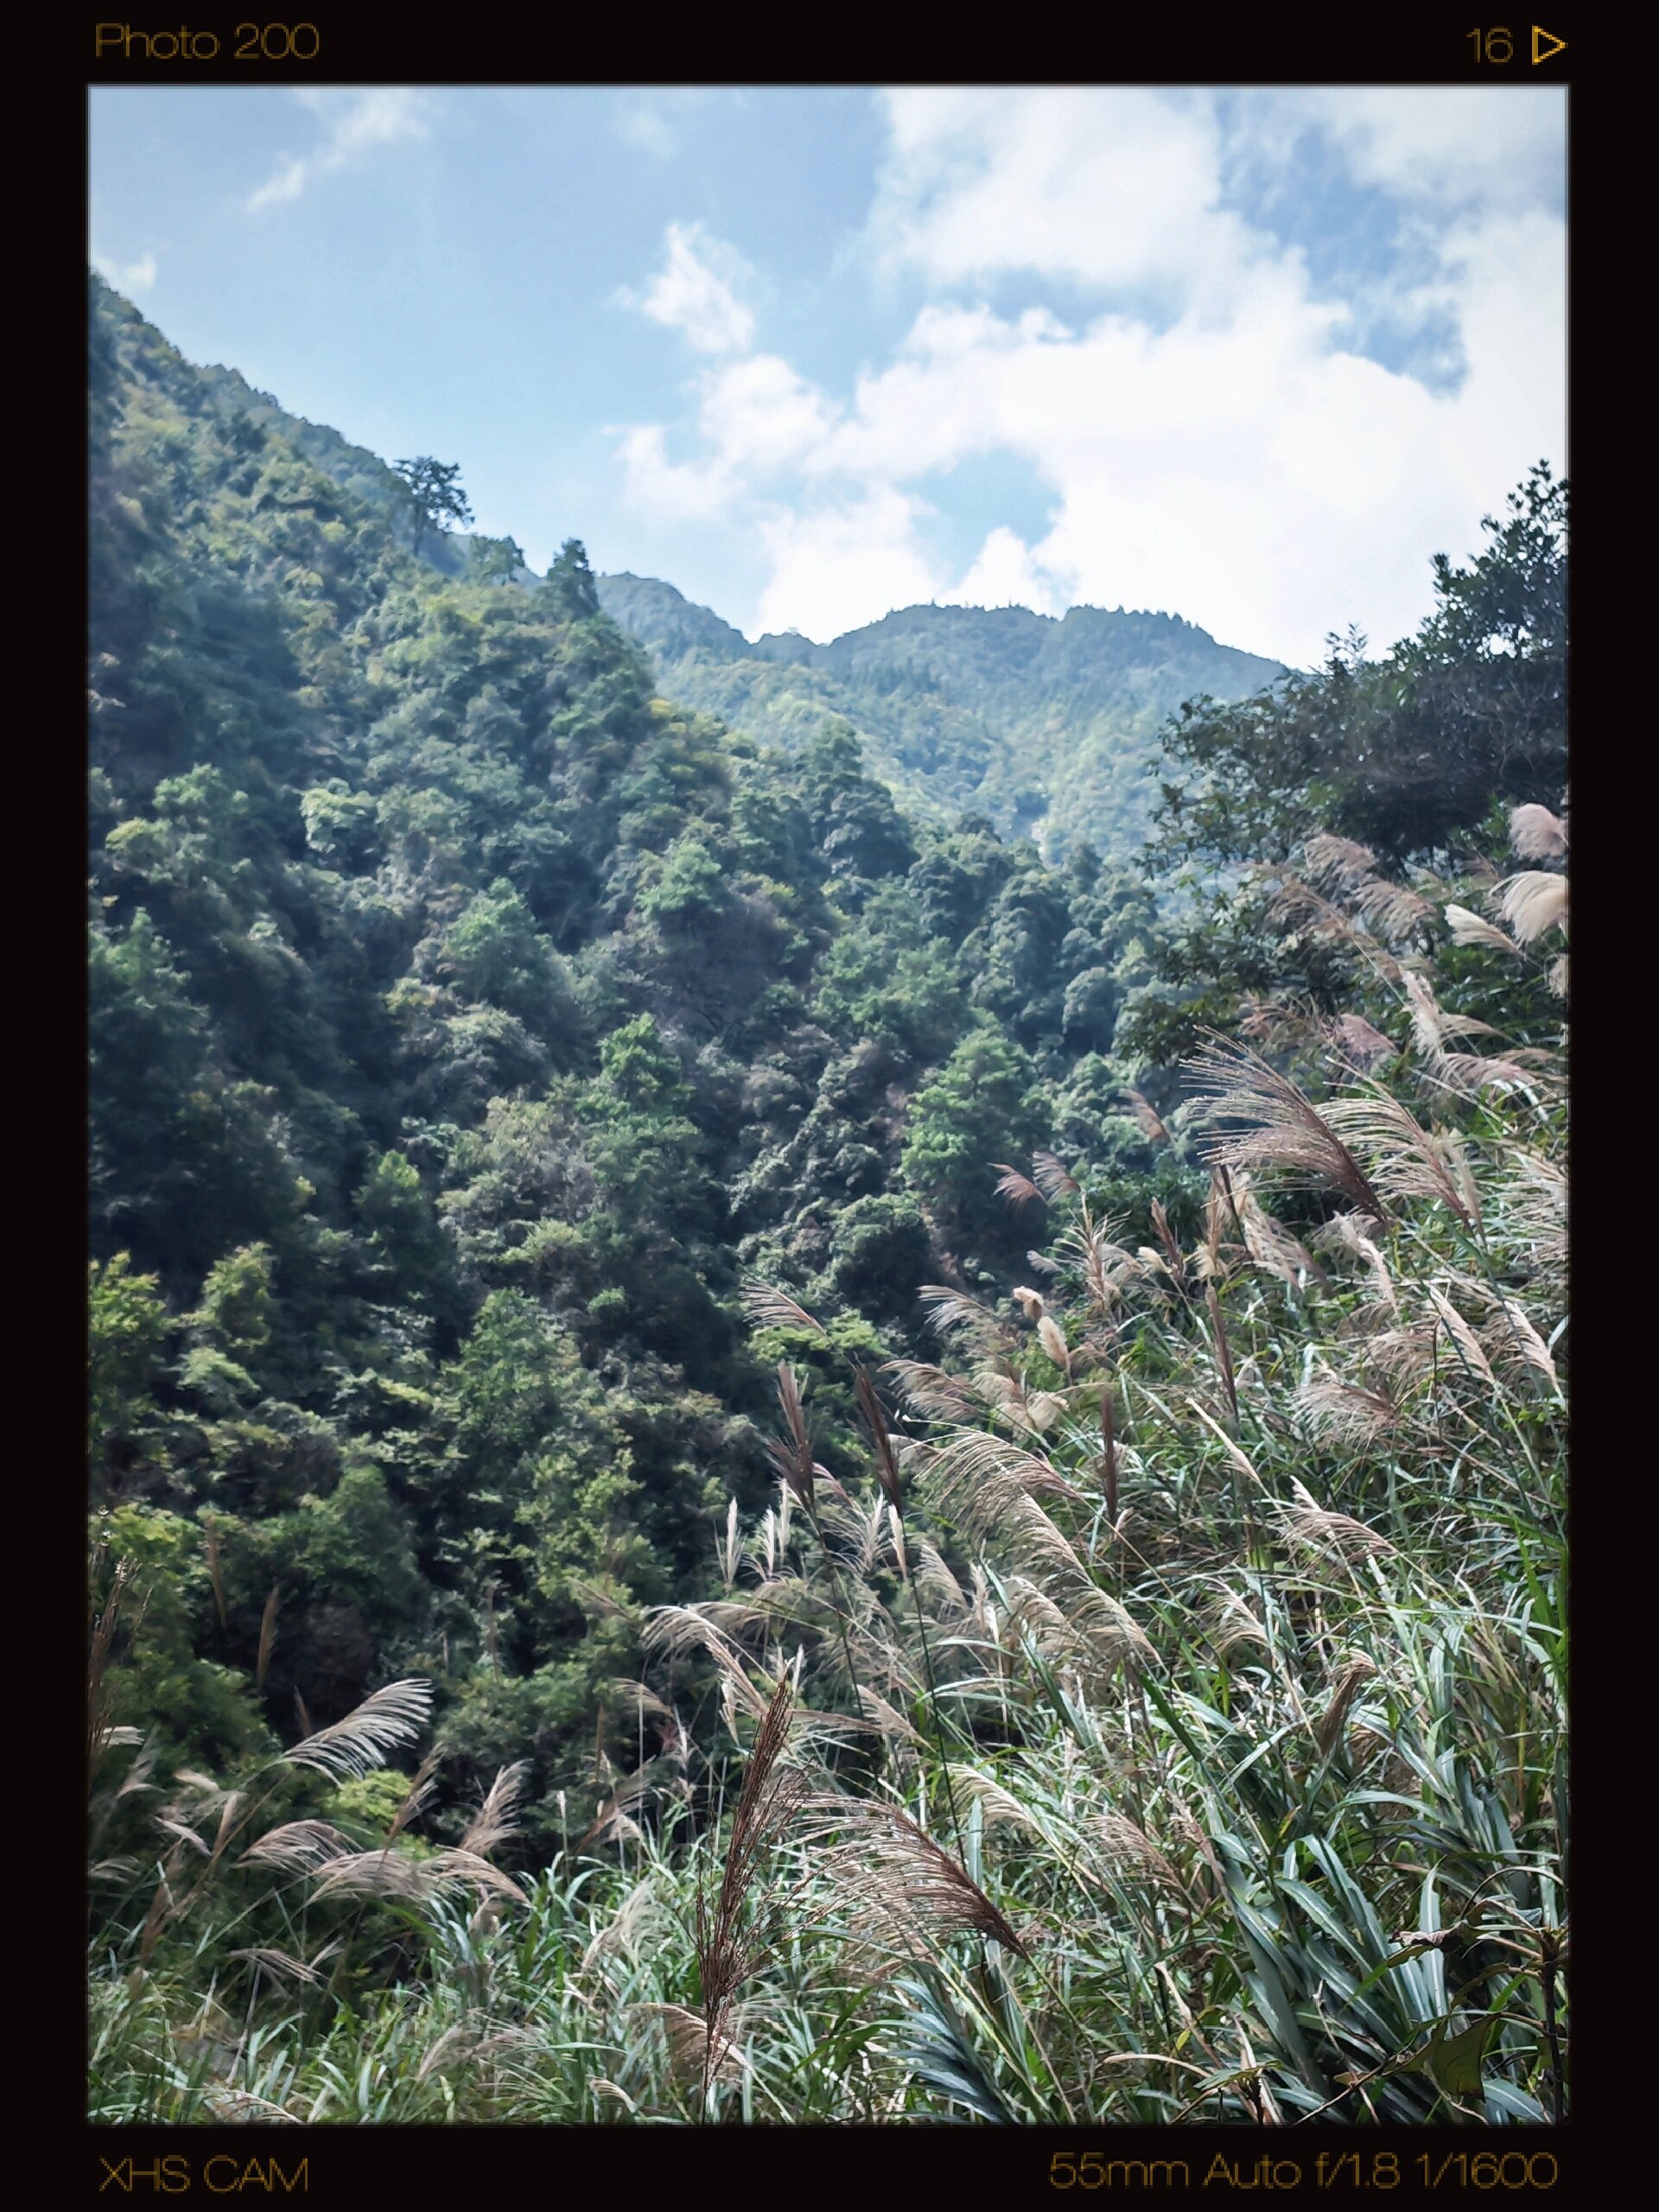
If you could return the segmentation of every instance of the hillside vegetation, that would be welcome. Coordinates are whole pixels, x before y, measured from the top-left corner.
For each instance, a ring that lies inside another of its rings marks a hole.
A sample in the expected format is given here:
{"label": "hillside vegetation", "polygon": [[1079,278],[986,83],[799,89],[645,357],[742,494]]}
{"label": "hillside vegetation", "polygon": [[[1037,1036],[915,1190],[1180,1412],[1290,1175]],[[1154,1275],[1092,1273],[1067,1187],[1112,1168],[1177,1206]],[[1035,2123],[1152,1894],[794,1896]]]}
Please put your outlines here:
{"label": "hillside vegetation", "polygon": [[837,712],[769,746],[688,706],[609,613],[577,543],[531,585],[414,558],[397,489],[229,377],[195,370],[99,284],[91,319],[89,1695],[91,2109],[102,2120],[762,2119],[1539,2120],[1565,2109],[1564,1146],[1563,494],[1539,471],[1409,646],[1193,709],[1166,731],[1154,848],[1113,863],[1077,841],[1058,868],[983,817],[906,812]]}
{"label": "hillside vegetation", "polygon": [[1185,701],[1206,696],[1233,703],[1283,677],[1281,664],[1224,645],[1177,616],[1076,607],[1058,620],[1017,607],[911,607],[820,646],[797,634],[765,636],[754,643],[662,582],[626,575],[599,578],[601,604],[652,652],[664,690],[755,740],[798,749],[829,712],[848,718],[865,739],[870,764],[910,813],[940,823],[968,809],[983,813],[1005,835],[1030,834],[1054,857],[1086,841],[1109,855],[1132,851],[1144,840],[1158,795],[1159,731]]}

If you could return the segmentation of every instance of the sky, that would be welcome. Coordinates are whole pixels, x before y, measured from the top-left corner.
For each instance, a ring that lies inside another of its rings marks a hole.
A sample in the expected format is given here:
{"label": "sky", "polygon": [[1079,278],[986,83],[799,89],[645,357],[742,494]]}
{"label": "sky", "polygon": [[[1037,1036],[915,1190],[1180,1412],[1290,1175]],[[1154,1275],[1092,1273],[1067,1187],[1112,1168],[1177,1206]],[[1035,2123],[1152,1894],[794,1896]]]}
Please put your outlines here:
{"label": "sky", "polygon": [[794,628],[821,642],[916,602],[1143,608],[1183,615],[1227,643],[1306,667],[1352,624],[1382,650],[1429,611],[1431,556],[1463,559],[1534,461],[1565,466],[1566,95],[1560,88],[288,87],[95,87],[91,97],[91,257],[189,359],[232,365],[289,409],[383,454],[458,461],[482,531],[514,537],[538,571],[575,535],[597,569],[663,576],[750,635]]}

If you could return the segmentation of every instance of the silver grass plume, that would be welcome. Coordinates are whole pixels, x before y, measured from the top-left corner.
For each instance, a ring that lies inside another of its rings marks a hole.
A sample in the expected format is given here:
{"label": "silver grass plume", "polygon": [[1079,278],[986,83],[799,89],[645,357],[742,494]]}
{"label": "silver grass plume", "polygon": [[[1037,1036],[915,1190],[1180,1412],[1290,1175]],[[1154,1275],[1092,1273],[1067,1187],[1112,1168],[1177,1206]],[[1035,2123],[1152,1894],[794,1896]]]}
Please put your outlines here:
{"label": "silver grass plume", "polygon": [[1196,1090],[1205,1096],[1204,1154],[1213,1166],[1271,1172],[1294,1184],[1326,1185],[1340,1192],[1353,1207],[1376,1219],[1386,1219],[1386,1210],[1376,1187],[1335,1128],[1296,1085],[1248,1048],[1217,1038],[1182,1064]]}
{"label": "silver grass plume", "polygon": [[430,1681],[411,1677],[388,1685],[372,1694],[343,1719],[314,1733],[281,1755],[284,1764],[309,1765],[337,1781],[356,1778],[385,1764],[389,1753],[413,1740],[429,1719],[433,1694]]}

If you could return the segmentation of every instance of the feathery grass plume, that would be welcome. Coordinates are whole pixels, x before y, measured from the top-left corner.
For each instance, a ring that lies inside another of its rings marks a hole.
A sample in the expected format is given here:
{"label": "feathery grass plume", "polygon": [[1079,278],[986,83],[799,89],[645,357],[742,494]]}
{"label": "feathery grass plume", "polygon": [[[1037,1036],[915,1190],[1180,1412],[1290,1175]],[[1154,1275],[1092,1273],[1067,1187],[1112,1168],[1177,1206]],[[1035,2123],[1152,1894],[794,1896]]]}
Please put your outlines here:
{"label": "feathery grass plume", "polygon": [[1150,1219],[1167,1261],[1172,1276],[1179,1284],[1184,1275],[1185,1262],[1180,1246],[1174,1234],[1162,1200],[1153,1198],[1149,1207]]}
{"label": "feathery grass plume", "polygon": [[396,1841],[425,1811],[433,1793],[432,1777],[442,1755],[435,1747],[421,1763],[390,1824],[385,1840],[389,1843]]}
{"label": "feathery grass plume", "polygon": [[1067,1409],[1067,1398],[1060,1393],[1039,1391],[1031,1395],[1027,1401],[1025,1412],[1032,1430],[1039,1434],[1046,1433]]}
{"label": "feathery grass plume", "polygon": [[1141,1281],[1144,1268],[1136,1254],[1114,1240],[1115,1224],[1105,1219],[1096,1219],[1085,1206],[1082,1218],[1071,1224],[1062,1234],[1056,1247],[1066,1262],[1080,1270],[1084,1278],[1088,1312],[1092,1319],[1107,1320],[1122,1300],[1126,1287]]}
{"label": "feathery grass plume", "polygon": [[[1279,872],[1262,912],[1266,924],[1288,937],[1353,946],[1368,957],[1382,974],[1391,975],[1395,963],[1392,956],[1355,917],[1295,873],[1287,869]],[[1260,1033],[1268,1033],[1274,1025],[1275,1011],[1269,1003],[1256,1000],[1243,1007],[1244,1020]]]}
{"label": "feathery grass plume", "polygon": [[1306,1278],[1325,1281],[1325,1271],[1301,1243],[1265,1211],[1253,1192],[1248,1174],[1241,1170],[1234,1179],[1234,1211],[1242,1230],[1248,1255],[1255,1265],[1295,1287]]}
{"label": "feathery grass plume", "polygon": [[374,1692],[343,1719],[316,1732],[280,1755],[283,1764],[310,1765],[338,1782],[358,1777],[385,1764],[389,1752],[413,1740],[429,1719],[433,1692],[429,1680],[408,1677]]}
{"label": "feathery grass plume", "polygon": [[1392,1274],[1378,1245],[1366,1235],[1362,1217],[1348,1212],[1332,1217],[1314,1232],[1313,1241],[1326,1250],[1348,1252],[1359,1258],[1368,1271],[1370,1294],[1391,1314],[1397,1317],[1401,1309]]}
{"label": "feathery grass plume", "polygon": [[1071,1354],[1065,1336],[1058,1323],[1046,1313],[1037,1324],[1037,1332],[1044,1351],[1053,1363],[1069,1375],[1071,1366]]}
{"label": "feathery grass plume", "polygon": [[1230,1465],[1248,1479],[1259,1492],[1265,1488],[1256,1467],[1233,1437],[1227,1434],[1196,1395],[1188,1395],[1187,1403],[1220,1444]]}
{"label": "feathery grass plume", "polygon": [[860,1364],[855,1370],[855,1393],[874,1457],[875,1476],[893,1512],[902,1514],[902,1478],[886,1413],[868,1370]]}
{"label": "feathery grass plume", "polygon": [[1529,803],[1514,807],[1510,817],[1510,842],[1516,856],[1524,861],[1542,861],[1562,859],[1567,849],[1567,828],[1564,820],[1540,804]]}
{"label": "feathery grass plume", "polygon": [[807,1796],[807,1779],[801,1770],[779,1764],[789,1735],[795,1684],[785,1674],[765,1708],[750,1752],[733,1819],[719,1891],[711,1903],[706,1885],[699,1882],[694,1904],[694,1944],[699,1973],[702,2031],[700,2071],[704,2111],[719,2063],[733,2046],[734,2012],[739,1993],[761,1963],[770,1947],[772,1915],[764,1909],[756,1914],[748,1903],[766,1849]]}
{"label": "feathery grass plume", "polygon": [[1062,1197],[1078,1194],[1080,1186],[1072,1173],[1052,1152],[1039,1148],[1033,1154],[1033,1173],[1036,1185],[1046,1201],[1052,1202]]}
{"label": "feathery grass plume", "polygon": [[1027,1205],[1044,1203],[1044,1195],[1033,1180],[1016,1169],[1004,1163],[992,1162],[992,1166],[999,1171],[999,1179],[995,1186],[995,1193],[1014,1208]]}
{"label": "feathery grass plume", "polygon": [[516,1819],[529,1764],[521,1760],[499,1769],[486,1796],[461,1838],[458,1849],[463,1853],[485,1857],[520,1832]]}
{"label": "feathery grass plume", "polygon": [[1395,1056],[1398,1049],[1391,1039],[1360,1014],[1351,1011],[1333,1020],[1329,1033],[1332,1051],[1339,1063],[1365,1076]]}
{"label": "feathery grass plume", "polygon": [[1496,1389],[1497,1379],[1472,1326],[1436,1284],[1425,1285],[1426,1294],[1458,1352],[1473,1375]]}
{"label": "feathery grass plume", "polygon": [[1467,1097],[1496,1087],[1554,1088],[1551,1074],[1545,1065],[1546,1056],[1522,1050],[1509,1054],[1442,1052],[1435,1056],[1428,1071],[1433,1081],[1450,1092]]}
{"label": "feathery grass plume", "polygon": [[1453,903],[1442,909],[1453,944],[1464,946],[1478,946],[1516,957],[1520,950],[1516,941],[1497,927],[1465,906]]}
{"label": "feathery grass plume", "polygon": [[709,2024],[703,2015],[678,2004],[662,2000],[644,2002],[632,2009],[641,2016],[656,2018],[663,2026],[671,2072],[681,2078],[698,2081],[705,2106],[712,2085],[730,2086],[741,2080],[747,2063],[741,2045],[748,2021],[747,2007],[734,2004],[723,2020],[717,2049],[711,2044]]}
{"label": "feathery grass plume", "polygon": [[1005,1349],[1009,1342],[1009,1332],[989,1308],[967,1294],[944,1285],[923,1285],[918,1293],[919,1300],[929,1308],[931,1325],[941,1335],[958,1337],[970,1350],[994,1354]]}
{"label": "feathery grass plume", "polygon": [[1185,1888],[1170,1859],[1157,1847],[1135,1821],[1119,1813],[1105,1813],[1096,1817],[1091,1825],[1100,1851],[1107,1864],[1118,1874],[1131,1876],[1179,1893]]}
{"label": "feathery grass plume", "polygon": [[[766,1700],[750,1679],[741,1650],[709,1616],[707,1606],[652,1606],[643,1631],[645,1649],[680,1659],[690,1652],[702,1652],[719,1668],[728,1700],[757,1722],[766,1710]],[[762,1628],[770,1625],[762,1612],[752,1611],[749,1616]]]}
{"label": "feathery grass plume", "polygon": [[[929,1467],[930,1491],[959,1518],[965,1532],[978,1536],[996,1527],[1014,1498],[1030,1499],[1041,1493],[1077,1498],[1081,1493],[1059,1473],[1048,1457],[990,1433],[963,1431],[937,1450]],[[1057,1529],[1053,1534],[1066,1557],[1076,1563],[1076,1555]]]}
{"label": "feathery grass plume", "polygon": [[263,1609],[256,1663],[255,1685],[257,1693],[263,1694],[275,1643],[277,1617],[281,1601],[281,1586],[274,1584]]}
{"label": "feathery grass plume", "polygon": [[633,1954],[642,1932],[653,1918],[661,1901],[658,1893],[659,1875],[654,1869],[633,1885],[613,1916],[597,1929],[583,1955],[580,1972],[586,1977],[602,1957],[614,1951]]}
{"label": "feathery grass plume", "polygon": [[[1327,1117],[1321,1115],[1297,1086],[1249,1049],[1216,1037],[1182,1064],[1194,1088],[1208,1100],[1202,1116],[1208,1134],[1201,1149],[1212,1166],[1273,1172],[1292,1184],[1326,1185],[1340,1192],[1354,1209],[1376,1219],[1388,1218],[1380,1193]],[[1230,1128],[1219,1126],[1226,1122],[1244,1125]]]}
{"label": "feathery grass plume", "polygon": [[741,1294],[742,1304],[755,1325],[764,1327],[802,1328],[827,1340],[828,1333],[824,1326],[784,1292],[757,1279],[745,1285]]}
{"label": "feathery grass plume", "polygon": [[1506,879],[1497,893],[1497,906],[1521,944],[1530,944],[1557,926],[1565,933],[1567,926],[1567,879],[1562,874],[1526,870]]}
{"label": "feathery grass plume", "polygon": [[242,1853],[238,1863],[248,1866],[266,1866],[298,1873],[315,1873],[334,1860],[355,1852],[353,1841],[332,1824],[315,1819],[302,1819],[282,1824],[260,1837]]}
{"label": "feathery grass plume", "polygon": [[1400,1408],[1383,1392],[1345,1382],[1328,1374],[1313,1378],[1295,1391],[1292,1403],[1306,1433],[1313,1438],[1325,1437],[1356,1445],[1370,1444],[1395,1427],[1401,1417]]}
{"label": "feathery grass plume", "polygon": [[1395,1546],[1380,1532],[1351,1516],[1305,1502],[1281,1508],[1281,1516],[1286,1536],[1291,1542],[1316,1553],[1337,1555],[1346,1561],[1394,1554]]}
{"label": "feathery grass plume", "polygon": [[610,1683],[611,1694],[620,1703],[632,1707],[639,1720],[649,1720],[677,1738],[680,1732],[678,1717],[673,1707],[645,1682],[629,1677],[615,1677]]}
{"label": "feathery grass plume", "polygon": [[831,1846],[818,1859],[818,1871],[861,1918],[897,1950],[925,1958],[940,1939],[967,1932],[994,1941],[1022,1958],[1030,1955],[1011,1924],[962,1865],[898,1806],[884,1800],[823,1795],[811,1798],[804,1809],[817,1818],[814,1842],[841,1831],[844,1840]]}
{"label": "feathery grass plume", "polygon": [[1471,1231],[1479,1226],[1479,1198],[1455,1131],[1427,1132],[1403,1104],[1378,1083],[1367,1082],[1357,1093],[1328,1102],[1325,1113],[1332,1129],[1363,1156],[1372,1203],[1368,1210],[1384,1219],[1377,1192],[1393,1199],[1427,1198],[1443,1204]]}
{"label": "feathery grass plume", "polygon": [[949,1770],[950,1783],[970,1802],[979,1807],[985,1831],[1014,1830],[1043,1837],[1043,1825],[1026,1803],[995,1779],[974,1767],[953,1764]]}
{"label": "feathery grass plume", "polygon": [[1365,1325],[1382,1317],[1382,1308],[1367,1308],[1349,1318],[1363,1343],[1363,1355],[1366,1369],[1380,1378],[1387,1395],[1402,1403],[1413,1387],[1433,1377],[1445,1368],[1440,1351],[1440,1328],[1438,1321],[1416,1320],[1372,1328]]}
{"label": "feathery grass plume", "polygon": [[984,1400],[974,1384],[930,1363],[893,1357],[883,1363],[883,1371],[895,1376],[898,1391],[908,1407],[922,1417],[971,1424],[981,1419],[987,1409]]}
{"label": "feathery grass plume", "polygon": [[1211,1610],[1207,1628],[1208,1638],[1217,1656],[1230,1662],[1236,1652],[1249,1647],[1271,1652],[1272,1642],[1265,1628],[1241,1592],[1224,1592],[1218,1605]]}
{"label": "feathery grass plume", "polygon": [[385,1845],[366,1851],[354,1851],[333,1858],[315,1874],[316,1894],[389,1897],[410,1903],[427,1903],[450,1888],[469,1885],[481,1893],[494,1892],[524,1903],[524,1891],[514,1880],[480,1855],[458,1847],[440,1852],[429,1859],[416,1859],[406,1852]]}
{"label": "feathery grass plume", "polygon": [[1174,1141],[1166,1124],[1143,1093],[1134,1086],[1125,1086],[1123,1094],[1131,1115],[1147,1136],[1154,1141],[1173,1146]]}
{"label": "feathery grass plume", "polygon": [[1409,887],[1381,874],[1375,853],[1358,842],[1328,833],[1317,833],[1304,842],[1303,865],[1311,880],[1334,897],[1344,899],[1368,927],[1384,935],[1398,938],[1418,931],[1433,918],[1435,911],[1431,903]]}
{"label": "feathery grass plume", "polygon": [[965,1612],[969,1602],[957,1580],[936,1546],[924,1535],[915,1539],[914,1586],[936,1606],[952,1615]]}
{"label": "feathery grass plume", "polygon": [[1567,1179],[1557,1163],[1529,1147],[1507,1146],[1501,1156],[1502,1174],[1497,1191],[1497,1211],[1510,1234],[1525,1241],[1533,1279],[1550,1280],[1564,1274],[1567,1262]]}
{"label": "feathery grass plume", "polygon": [[1550,1350],[1517,1301],[1500,1295],[1496,1301],[1500,1310],[1499,1319],[1486,1327],[1481,1334],[1495,1367],[1512,1378],[1529,1373],[1541,1378],[1553,1392],[1560,1393],[1560,1384],[1557,1368]]}
{"label": "feathery grass plume", "polygon": [[232,1960],[251,1963],[257,1972],[262,1972],[280,1981],[293,1980],[314,1986],[320,1986],[321,1979],[316,1969],[316,1963],[271,1947],[254,1946],[229,1952],[228,1956]]}
{"label": "feathery grass plume", "polygon": [[774,1470],[810,1514],[813,1510],[816,1463],[798,1385],[792,1368],[787,1360],[779,1363],[778,1394],[785,1433],[767,1442],[767,1456]]}
{"label": "feathery grass plume", "polygon": [[1341,1735],[1351,1705],[1362,1687],[1379,1674],[1376,1663],[1362,1652],[1351,1654],[1336,1676],[1330,1701],[1313,1726],[1314,1739],[1322,1758],[1330,1758]]}
{"label": "feathery grass plume", "polygon": [[1547,984],[1551,992],[1558,997],[1567,998],[1568,988],[1568,956],[1563,953],[1553,960],[1547,972]]}
{"label": "feathery grass plume", "polygon": [[620,1835],[636,1836],[639,1831],[631,1815],[658,1796],[684,1795],[683,1758],[677,1751],[656,1754],[619,1781],[613,1791],[601,1802],[589,1826],[575,1847],[578,1853],[593,1843],[615,1840]]}
{"label": "feathery grass plume", "polygon": [[716,1537],[716,1558],[720,1567],[723,1586],[728,1593],[734,1589],[741,1555],[738,1521],[738,1502],[734,1496],[729,1502],[723,1538]]}
{"label": "feathery grass plume", "polygon": [[1040,1319],[1046,1310],[1045,1300],[1040,1294],[1028,1287],[1016,1287],[1012,1293],[1013,1299],[1020,1307],[1027,1321],[1033,1322]]}
{"label": "feathery grass plume", "polygon": [[915,1749],[927,1748],[927,1740],[912,1723],[878,1693],[867,1685],[859,1685],[857,1693],[861,1707],[866,1718],[873,1723],[885,1739],[903,1743]]}

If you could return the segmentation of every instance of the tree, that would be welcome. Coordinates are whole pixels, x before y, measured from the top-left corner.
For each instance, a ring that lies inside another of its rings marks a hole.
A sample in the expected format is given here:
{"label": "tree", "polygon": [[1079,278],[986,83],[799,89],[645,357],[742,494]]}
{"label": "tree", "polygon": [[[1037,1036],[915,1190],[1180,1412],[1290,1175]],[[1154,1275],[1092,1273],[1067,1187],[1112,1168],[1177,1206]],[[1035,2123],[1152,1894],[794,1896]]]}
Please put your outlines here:
{"label": "tree", "polygon": [[572,537],[564,541],[559,554],[548,572],[545,587],[551,596],[558,613],[572,620],[588,619],[601,613],[597,587],[582,543]]}
{"label": "tree", "polygon": [[1185,706],[1166,742],[1185,779],[1164,784],[1155,849],[1166,859],[1207,865],[1284,861],[1313,827],[1361,839],[1392,863],[1443,851],[1482,823],[1495,801],[1558,798],[1566,771],[1566,486],[1541,461],[1509,499],[1509,520],[1483,519],[1488,543],[1470,566],[1455,569],[1444,554],[1433,561],[1435,608],[1415,634],[1376,660],[1357,632],[1331,639],[1325,665],[1235,705],[1204,699]]}
{"label": "tree", "polygon": [[474,520],[471,505],[460,483],[460,463],[445,464],[429,455],[397,461],[392,466],[404,485],[410,506],[412,529],[411,549],[417,555],[428,530],[442,529],[449,521],[464,527]]}
{"label": "tree", "polygon": [[472,539],[468,547],[469,578],[483,583],[507,584],[527,564],[522,550],[512,537],[493,537],[480,536]]}
{"label": "tree", "polygon": [[902,1165],[906,1181],[953,1230],[994,1238],[1008,1220],[1005,1205],[995,1194],[995,1163],[1027,1156],[1039,1133],[1031,1062],[1019,1046],[989,1027],[970,1031],[914,1103]]}

